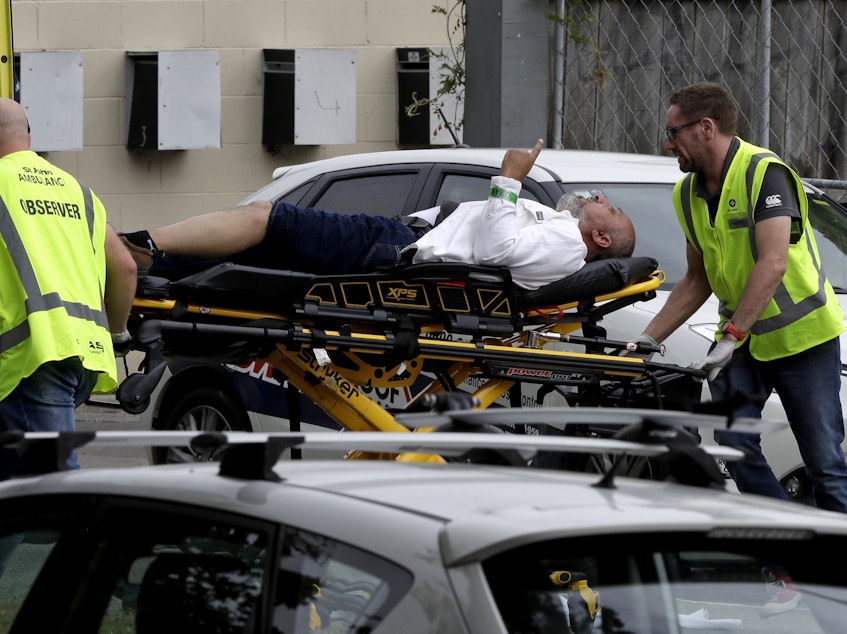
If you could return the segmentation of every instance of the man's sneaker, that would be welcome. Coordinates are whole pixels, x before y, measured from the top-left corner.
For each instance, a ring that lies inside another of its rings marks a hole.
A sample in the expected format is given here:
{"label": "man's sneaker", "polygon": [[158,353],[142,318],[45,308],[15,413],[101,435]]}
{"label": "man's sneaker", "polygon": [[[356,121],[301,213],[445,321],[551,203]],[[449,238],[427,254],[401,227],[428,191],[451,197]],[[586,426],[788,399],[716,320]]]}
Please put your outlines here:
{"label": "man's sneaker", "polygon": [[793,581],[790,576],[783,571],[764,567],[761,572],[765,577],[767,589],[771,597],[769,601],[759,608],[759,614],[760,618],[767,618],[791,610],[797,606],[802,596],[795,588]]}

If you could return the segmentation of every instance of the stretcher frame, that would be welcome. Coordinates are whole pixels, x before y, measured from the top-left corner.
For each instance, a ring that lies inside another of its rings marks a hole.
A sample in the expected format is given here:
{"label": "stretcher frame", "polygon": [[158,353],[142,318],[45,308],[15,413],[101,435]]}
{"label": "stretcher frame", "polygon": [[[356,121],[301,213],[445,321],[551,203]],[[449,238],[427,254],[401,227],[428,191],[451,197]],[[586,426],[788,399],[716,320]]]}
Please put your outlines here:
{"label": "stretcher frame", "polygon": [[[411,387],[425,371],[435,376],[411,401],[405,411],[415,411],[432,395],[453,390],[471,376],[483,381],[472,395],[478,409],[488,408],[519,383],[569,387],[587,405],[631,406],[633,395],[657,408],[663,408],[663,384],[697,374],[689,369],[606,352],[624,349],[628,343],[608,340],[598,323],[613,310],[654,297],[665,276],[649,258],[632,258],[591,267],[581,281],[596,292],[586,294],[579,281],[521,296],[504,270],[460,265],[414,267],[375,275],[320,276],[225,265],[216,272],[177,280],[141,279],[132,315],[134,347],[145,351],[145,373],[130,375],[118,388],[118,401],[130,413],[143,412],[171,354],[214,362],[239,362],[257,358],[267,362],[305,396],[313,401],[346,431],[409,432],[395,416],[365,394],[360,387]],[[605,274],[623,262],[624,268],[635,262],[652,270],[646,276],[635,270],[636,279],[608,279]],[[585,347],[585,352],[549,349],[549,343],[567,343]],[[563,303],[528,306],[526,300],[545,300],[564,296]],[[434,338],[439,333],[465,337],[462,341]]]}

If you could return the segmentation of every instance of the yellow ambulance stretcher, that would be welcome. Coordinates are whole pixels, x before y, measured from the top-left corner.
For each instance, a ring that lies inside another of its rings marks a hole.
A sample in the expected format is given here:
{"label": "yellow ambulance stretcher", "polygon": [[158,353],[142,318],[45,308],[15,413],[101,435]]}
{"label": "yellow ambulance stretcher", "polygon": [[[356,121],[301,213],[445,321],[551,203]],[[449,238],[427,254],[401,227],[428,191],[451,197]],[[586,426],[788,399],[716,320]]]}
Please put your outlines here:
{"label": "yellow ambulance stretcher", "polygon": [[187,358],[212,363],[241,363],[257,358],[267,362],[303,394],[317,404],[344,429],[352,431],[409,431],[388,411],[362,391],[361,387],[408,387],[429,380],[414,396],[405,411],[413,411],[437,393],[457,390],[469,377],[475,379],[474,404],[487,409],[517,384],[537,384],[541,396],[552,386],[564,388],[570,405],[679,408],[679,402],[699,398],[700,387],[694,380],[695,371],[618,354],[628,344],[607,339],[600,323],[604,316],[625,306],[654,297],[665,276],[653,258],[635,257],[591,262],[574,275],[532,292],[514,286],[506,269],[449,263],[420,264],[376,273],[326,276],[224,263],[177,280],[141,275],[131,321],[134,348],[145,351],[144,372],[129,375],[116,394],[123,408],[133,414],[145,410],[170,358]]}

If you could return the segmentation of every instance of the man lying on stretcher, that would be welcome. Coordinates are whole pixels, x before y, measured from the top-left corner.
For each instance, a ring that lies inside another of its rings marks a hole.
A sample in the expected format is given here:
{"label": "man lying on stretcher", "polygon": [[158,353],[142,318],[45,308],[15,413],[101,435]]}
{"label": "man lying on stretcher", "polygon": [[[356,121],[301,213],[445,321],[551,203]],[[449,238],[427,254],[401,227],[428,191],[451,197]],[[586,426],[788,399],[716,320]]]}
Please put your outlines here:
{"label": "man lying on stretcher", "polygon": [[442,220],[439,207],[394,219],[363,214],[347,215],[294,206],[283,202],[257,201],[229,210],[204,214],[160,228],[121,235],[141,268],[166,270],[173,255],[212,260],[225,259],[260,267],[323,274],[361,273],[408,263],[443,261],[507,267],[518,287],[534,290],[578,271],[588,261],[631,256],[636,238],[632,222],[619,208],[613,208],[603,196],[570,204],[575,208],[555,210],[537,202],[518,198],[522,179],[529,173],[544,143],[539,139],[532,150],[510,149],[505,152],[500,175],[493,177],[489,200],[462,203]]}

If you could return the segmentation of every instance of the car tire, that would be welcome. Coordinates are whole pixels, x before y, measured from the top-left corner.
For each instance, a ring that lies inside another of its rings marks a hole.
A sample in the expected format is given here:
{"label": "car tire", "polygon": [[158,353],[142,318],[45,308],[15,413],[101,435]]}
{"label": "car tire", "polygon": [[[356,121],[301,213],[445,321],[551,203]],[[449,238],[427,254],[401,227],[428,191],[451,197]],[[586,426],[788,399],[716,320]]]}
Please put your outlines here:
{"label": "car tire", "polygon": [[[186,431],[209,432],[234,431],[252,431],[245,409],[242,404],[224,390],[209,386],[193,388],[175,400],[161,412],[156,427],[164,431]],[[197,462],[212,461],[218,459],[218,451],[214,449],[200,449],[184,447],[158,447],[153,450],[153,464]]]}

